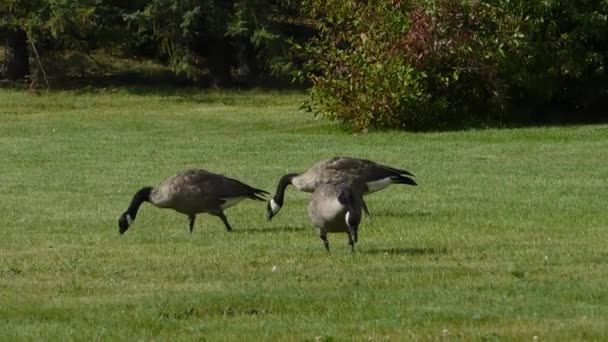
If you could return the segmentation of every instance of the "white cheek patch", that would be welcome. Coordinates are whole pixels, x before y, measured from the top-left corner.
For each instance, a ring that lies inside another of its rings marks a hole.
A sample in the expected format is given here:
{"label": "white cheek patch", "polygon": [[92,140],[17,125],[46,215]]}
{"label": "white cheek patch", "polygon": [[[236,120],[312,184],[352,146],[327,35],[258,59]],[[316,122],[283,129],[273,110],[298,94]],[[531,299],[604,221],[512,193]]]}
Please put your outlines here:
{"label": "white cheek patch", "polygon": [[129,214],[127,214],[126,217],[127,222],[129,226],[132,224],[133,220]]}
{"label": "white cheek patch", "polygon": [[270,202],[270,206],[273,213],[274,214],[275,214],[280,210],[281,206],[278,205],[274,200],[275,199],[271,199]]}

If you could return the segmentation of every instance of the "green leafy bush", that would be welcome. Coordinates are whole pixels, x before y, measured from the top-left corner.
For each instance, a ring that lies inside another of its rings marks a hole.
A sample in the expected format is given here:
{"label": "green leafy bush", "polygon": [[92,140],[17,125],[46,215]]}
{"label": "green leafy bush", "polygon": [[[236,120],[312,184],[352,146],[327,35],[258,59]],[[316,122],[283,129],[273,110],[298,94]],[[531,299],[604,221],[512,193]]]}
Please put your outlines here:
{"label": "green leafy bush", "polygon": [[[503,120],[518,106],[531,100],[546,104],[556,100],[580,101],[580,95],[565,91],[564,85],[573,80],[588,80],[591,74],[599,75],[605,63],[607,49],[605,44],[606,16],[593,11],[601,8],[600,1],[583,3],[563,1],[544,2],[540,1],[479,0],[475,1],[451,0],[386,0],[380,1],[310,0],[305,2],[305,12],[318,22],[319,36],[300,49],[308,58],[302,75],[312,80],[311,104],[318,112],[340,121],[358,132],[376,128],[431,129],[466,125],[477,122]],[[587,44],[591,41],[603,41],[601,48],[589,50]]]}
{"label": "green leafy bush", "polygon": [[85,37],[93,34],[99,29],[96,25],[96,10],[99,0],[52,1],[48,0],[1,0],[0,5],[0,29],[14,29],[18,28],[26,31],[29,41],[37,43],[52,36],[58,45],[62,45],[76,49],[81,48],[87,44]]}

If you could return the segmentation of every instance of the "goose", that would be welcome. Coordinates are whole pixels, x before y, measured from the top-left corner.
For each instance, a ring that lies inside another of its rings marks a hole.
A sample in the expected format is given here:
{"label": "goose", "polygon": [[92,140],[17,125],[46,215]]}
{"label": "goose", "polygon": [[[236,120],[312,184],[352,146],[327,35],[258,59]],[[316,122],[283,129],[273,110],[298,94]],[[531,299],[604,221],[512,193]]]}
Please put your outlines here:
{"label": "goose", "polygon": [[354,182],[352,178],[347,178],[339,181],[318,185],[314,191],[308,207],[308,214],[311,222],[316,228],[319,236],[326,250],[329,251],[329,243],[327,239],[327,233],[342,232],[347,233],[351,250],[354,251],[354,245],[358,240],[358,229],[361,219],[362,209],[365,205],[362,195],[365,184]]}
{"label": "goose", "polygon": [[[364,182],[363,195],[366,195],[381,190],[392,184],[405,184],[415,186],[418,184],[411,178],[415,176],[408,171],[380,164],[369,160],[347,157],[335,157],[328,160],[321,161],[315,164],[305,172],[300,174],[296,173],[290,173],[281,177],[277,186],[275,194],[267,204],[267,219],[270,220],[279,212],[284,203],[284,194],[288,185],[292,185],[300,191],[312,193],[319,185],[338,181],[347,177],[353,177]],[[370,213],[364,203],[363,210],[368,214]]]}
{"label": "goose", "polygon": [[145,186],[135,193],[128,208],[120,217],[118,222],[120,235],[124,234],[134,221],[142,202],[149,202],[159,208],[169,208],[188,216],[190,234],[193,230],[196,214],[207,213],[220,218],[228,232],[233,231],[223,211],[247,198],[262,201],[267,200],[263,196],[270,193],[263,190],[257,189],[234,179],[200,169],[189,169],[172,176],[156,187]]}

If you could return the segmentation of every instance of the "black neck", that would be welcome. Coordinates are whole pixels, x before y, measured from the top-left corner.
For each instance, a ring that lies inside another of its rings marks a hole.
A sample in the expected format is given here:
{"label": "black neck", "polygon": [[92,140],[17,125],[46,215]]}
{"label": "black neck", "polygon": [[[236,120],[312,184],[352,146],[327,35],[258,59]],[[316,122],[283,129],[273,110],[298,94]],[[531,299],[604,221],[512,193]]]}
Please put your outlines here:
{"label": "black neck", "polygon": [[338,201],[344,205],[349,213],[348,218],[348,225],[356,228],[360,223],[361,219],[361,213],[364,203],[360,193],[353,189],[349,187],[343,189],[338,197]]}
{"label": "black neck", "polygon": [[295,173],[291,173],[293,174],[287,174],[281,177],[281,178],[278,184],[275,194],[273,198],[276,204],[277,203],[280,207],[283,203],[285,190],[288,185],[292,184],[292,179],[297,176],[299,175]]}
{"label": "black neck", "polygon": [[150,201],[150,195],[153,188],[151,187],[144,187],[137,192],[134,196],[127,210],[127,212],[134,221],[140,206],[143,202]]}

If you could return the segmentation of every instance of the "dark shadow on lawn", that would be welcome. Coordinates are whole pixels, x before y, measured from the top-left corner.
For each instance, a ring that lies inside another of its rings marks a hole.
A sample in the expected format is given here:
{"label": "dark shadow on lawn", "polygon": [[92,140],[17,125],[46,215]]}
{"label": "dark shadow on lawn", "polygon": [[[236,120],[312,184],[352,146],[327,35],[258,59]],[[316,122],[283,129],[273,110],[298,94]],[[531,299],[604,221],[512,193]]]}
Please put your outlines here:
{"label": "dark shadow on lawn", "polygon": [[496,120],[480,127],[510,129],[530,128],[553,127],[573,127],[585,125],[604,124],[608,123],[608,115],[605,109],[608,105],[608,99],[602,99],[584,108],[584,109],[576,107],[564,105],[551,105],[532,107],[517,107],[502,120]]}
{"label": "dark shadow on lawn", "polygon": [[377,248],[366,250],[360,252],[364,254],[379,255],[408,255],[412,256],[431,255],[443,255],[448,253],[446,248],[419,247],[404,248],[400,247],[394,247],[392,248]]}
{"label": "dark shadow on lawn", "polygon": [[429,211],[416,211],[396,210],[388,209],[374,210],[372,207],[370,210],[370,215],[368,218],[373,220],[375,216],[376,217],[395,217],[399,218],[402,217],[428,217],[433,214]]}
{"label": "dark shadow on lawn", "polygon": [[[111,72],[100,74],[89,74],[77,76],[60,76],[52,77],[49,81],[49,91],[73,91],[84,94],[101,92],[113,88],[121,88],[134,95],[149,96],[178,96],[187,97],[190,93],[197,94],[205,90],[245,90],[256,89],[268,91],[303,91],[308,88],[308,84],[293,84],[285,80],[273,78],[250,80],[235,80],[223,86],[214,86],[208,77],[202,77],[195,81],[181,75],[177,75],[167,70],[143,73],[127,71]],[[30,81],[11,82],[0,79],[0,88],[30,89]],[[33,88],[37,91],[42,91],[46,89],[43,85],[38,85]]]}
{"label": "dark shadow on lawn", "polygon": [[296,227],[274,227],[260,228],[242,229],[240,230],[236,229],[231,232],[233,233],[256,234],[279,233],[290,233],[301,232],[306,230],[309,228],[302,226]]}

